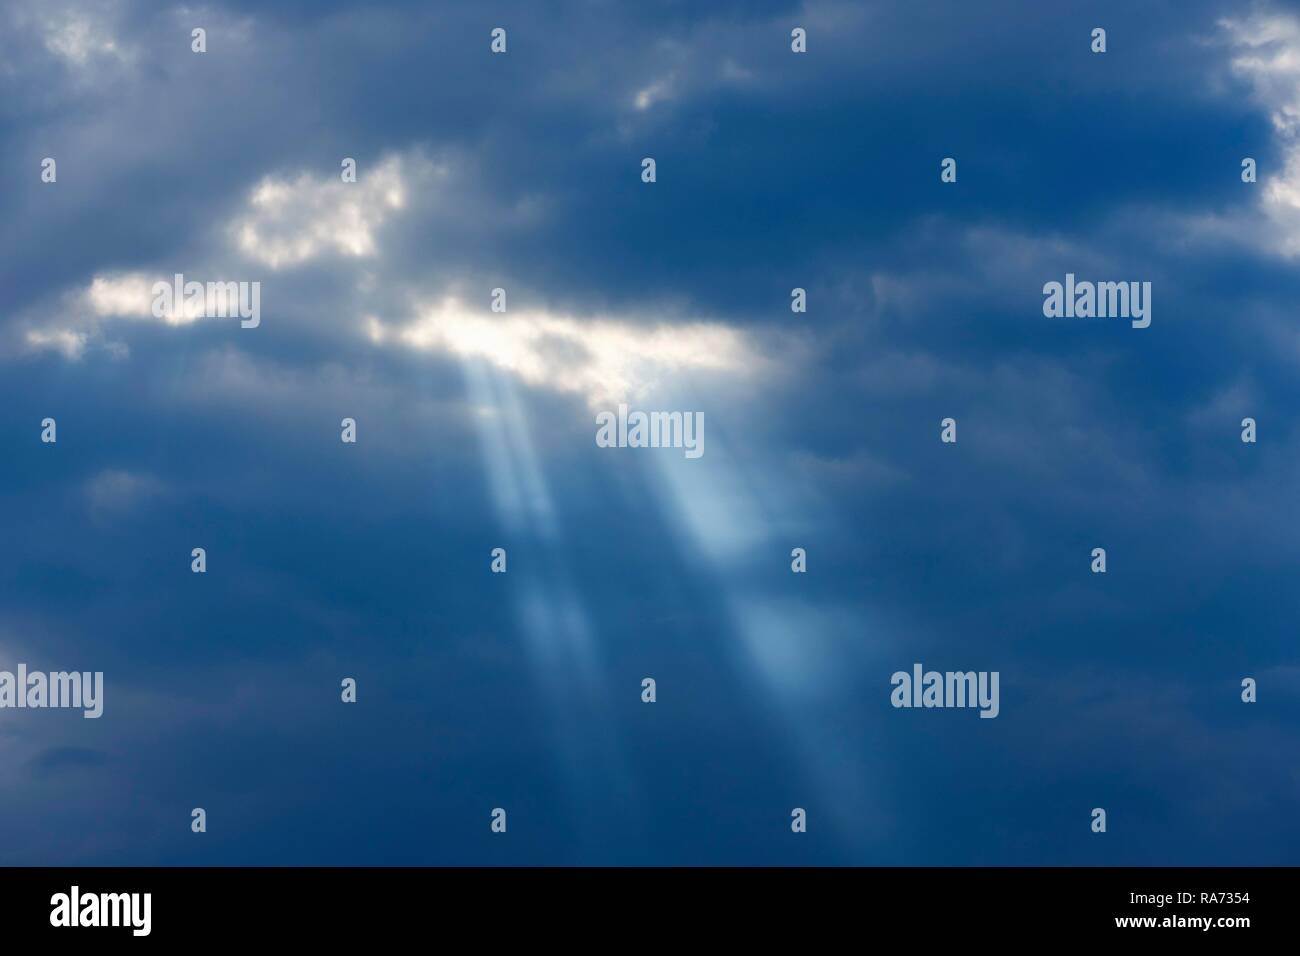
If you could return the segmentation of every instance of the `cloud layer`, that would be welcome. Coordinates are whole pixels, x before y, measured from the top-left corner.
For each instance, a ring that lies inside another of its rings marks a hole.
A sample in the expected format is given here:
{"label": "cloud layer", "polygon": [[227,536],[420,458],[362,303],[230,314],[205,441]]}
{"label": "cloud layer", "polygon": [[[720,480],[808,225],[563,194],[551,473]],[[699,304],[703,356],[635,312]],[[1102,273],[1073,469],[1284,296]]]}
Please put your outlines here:
{"label": "cloud layer", "polygon": [[[1299,460],[1295,408],[1300,21],[1284,6],[1103,3],[1081,17],[1027,1],[952,5],[922,23],[909,7],[816,1],[657,6],[508,4],[495,12],[406,4],[10,4],[0,16],[1,216],[3,440],[0,665],[104,670],[108,695],[102,720],[1,715],[6,863],[1289,863],[1296,842],[1296,540],[1288,500]],[[595,446],[593,412],[622,401],[704,413],[709,450],[699,461]],[[1002,672],[999,718],[891,710],[888,675],[911,664]],[[1153,325],[1044,319],[1041,287],[1066,275],[1154,283]],[[153,286],[179,273],[198,282],[260,282],[261,325],[153,306]],[[510,807],[512,842],[488,842],[487,810]],[[1090,840],[1091,807],[1106,806],[1115,832]],[[192,806],[208,809],[211,830],[197,843],[187,829]],[[809,809],[807,840],[789,841],[793,806]],[[1087,50],[1095,22],[1109,30],[1105,56]],[[507,27],[510,52],[493,56],[488,30]],[[1241,677],[1259,680],[1260,703],[1240,703]],[[789,53],[791,27],[808,29],[808,54]],[[1108,575],[1087,572],[1095,546],[1108,548]],[[343,676],[358,679],[359,703],[338,701]],[[939,421],[957,418],[959,443],[939,442]],[[508,575],[488,571],[494,547],[509,551]],[[206,548],[209,572],[190,574],[191,548]],[[807,549],[808,574],[789,573],[792,548]],[[957,158],[958,182],[940,183],[940,159]],[[208,30],[208,54],[190,52],[192,27]],[[1260,423],[1257,445],[1238,439],[1245,416]],[[1259,183],[1241,182],[1241,158],[1258,160]],[[58,159],[58,183],[40,182],[42,158]],[[658,680],[659,702],[640,703],[644,676]],[[39,441],[43,418],[58,419],[57,444]],[[644,156],[657,159],[658,182],[640,182]],[[791,289],[807,290],[808,312],[791,312]],[[339,441],[343,418],[357,422],[357,443]]]}

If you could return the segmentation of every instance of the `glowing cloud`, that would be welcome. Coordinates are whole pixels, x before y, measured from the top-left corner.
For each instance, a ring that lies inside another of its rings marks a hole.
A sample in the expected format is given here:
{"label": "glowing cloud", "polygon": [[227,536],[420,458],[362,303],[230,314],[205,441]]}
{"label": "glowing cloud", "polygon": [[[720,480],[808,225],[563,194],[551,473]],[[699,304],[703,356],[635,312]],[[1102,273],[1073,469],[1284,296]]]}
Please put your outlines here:
{"label": "glowing cloud", "polygon": [[1243,20],[1225,19],[1218,24],[1228,34],[1234,53],[1231,63],[1233,71],[1250,81],[1257,100],[1269,110],[1273,125],[1281,141],[1284,163],[1281,173],[1267,178],[1263,184],[1263,208],[1278,230],[1274,238],[1276,250],[1287,256],[1300,255],[1300,20],[1286,15],[1256,15]]}
{"label": "glowing cloud", "polygon": [[361,175],[355,183],[344,183],[338,175],[323,178],[304,173],[291,180],[268,176],[258,183],[248,198],[247,209],[229,226],[233,243],[243,253],[273,269],[299,265],[329,253],[354,258],[374,257],[378,252],[376,232],[393,213],[406,207],[407,185],[401,158],[391,157]]}
{"label": "glowing cloud", "polygon": [[367,320],[367,334],[375,343],[391,343],[421,351],[441,351],[466,359],[481,359],[520,378],[526,384],[584,396],[593,407],[616,400],[645,395],[673,375],[692,370],[740,374],[762,364],[740,331],[725,325],[709,323],[646,326],[608,320],[584,320],[541,312],[511,312],[507,314],[475,314],[465,310],[455,298],[448,298],[436,305],[422,309],[414,321],[392,327],[371,316]]}

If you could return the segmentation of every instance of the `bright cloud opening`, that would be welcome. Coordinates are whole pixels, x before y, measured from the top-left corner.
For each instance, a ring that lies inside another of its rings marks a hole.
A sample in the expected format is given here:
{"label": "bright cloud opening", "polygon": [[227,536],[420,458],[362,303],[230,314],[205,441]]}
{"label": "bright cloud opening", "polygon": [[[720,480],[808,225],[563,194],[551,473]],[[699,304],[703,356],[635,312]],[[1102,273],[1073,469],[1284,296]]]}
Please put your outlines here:
{"label": "bright cloud opening", "polygon": [[753,369],[762,362],[740,331],[722,324],[704,323],[646,326],[608,320],[584,320],[542,312],[516,312],[486,315],[469,312],[453,297],[423,309],[415,320],[403,325],[387,325],[374,317],[367,318],[367,333],[376,343],[393,342],[415,350],[444,352],[466,359],[481,359],[516,376],[527,384],[582,395],[594,407],[613,401],[644,396],[672,376],[692,370],[739,374]]}
{"label": "bright cloud opening", "polygon": [[243,253],[273,269],[299,265],[330,253],[352,258],[374,257],[378,251],[376,233],[391,215],[407,206],[407,185],[401,158],[391,157],[371,169],[358,171],[357,182],[343,182],[340,173],[324,178],[304,173],[291,180],[267,176],[252,190],[245,212],[230,225],[234,245]]}

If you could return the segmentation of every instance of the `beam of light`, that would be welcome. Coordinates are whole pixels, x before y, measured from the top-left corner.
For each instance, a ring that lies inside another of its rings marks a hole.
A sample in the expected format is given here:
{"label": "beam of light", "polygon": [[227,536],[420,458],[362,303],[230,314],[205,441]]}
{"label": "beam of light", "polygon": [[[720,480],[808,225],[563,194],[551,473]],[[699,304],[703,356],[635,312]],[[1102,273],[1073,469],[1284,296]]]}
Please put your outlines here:
{"label": "beam of light", "polygon": [[[611,679],[602,666],[589,614],[573,581],[549,485],[532,440],[533,431],[511,375],[478,357],[461,359],[468,397],[474,409],[483,451],[483,459],[497,514],[509,535],[507,572],[514,584],[516,614],[549,711],[556,749],[575,808],[585,815],[590,807],[617,807],[623,824],[635,829],[640,811],[639,796],[615,731],[608,696]],[[599,853],[602,841],[597,828],[579,825],[578,832],[589,854]]]}
{"label": "beam of light", "polygon": [[[766,364],[751,353],[747,341],[735,330],[719,325],[688,325],[676,336],[609,322],[588,324],[552,316],[470,316],[449,298],[406,325],[390,329],[372,321],[372,340],[394,340],[411,349],[443,351],[459,357],[482,440],[484,463],[497,512],[509,532],[536,545],[545,566],[530,567],[518,585],[518,617],[559,729],[558,744],[574,790],[596,796],[595,789],[612,779],[625,808],[637,797],[603,698],[611,684],[599,662],[599,644],[569,571],[557,511],[531,436],[536,434],[519,399],[519,385],[583,396],[589,409],[628,398],[654,396],[660,403],[687,373],[751,377]],[[743,559],[767,548],[779,562],[786,553],[773,544],[798,487],[730,454],[713,421],[706,457],[689,461],[667,449],[650,449],[652,485],[660,497],[660,508],[684,548],[703,557],[738,643],[737,656],[798,741],[806,776],[815,788],[806,803],[822,808],[849,843],[864,839],[863,810],[881,803],[862,777],[863,755],[852,753],[823,729],[837,724],[834,698],[846,699],[841,682],[846,664],[827,653],[842,642],[832,631],[851,632],[861,628],[848,612],[771,599],[757,586],[744,584]],[[672,408],[702,407],[690,397]],[[817,514],[821,527],[833,516]]]}
{"label": "beam of light", "polygon": [[792,512],[806,512],[799,526],[835,527],[834,518],[817,499],[800,494],[798,484],[746,460],[716,426],[709,436],[708,454],[696,461],[656,454],[662,509],[676,527],[680,539],[702,557],[740,643],[738,658],[758,682],[762,699],[774,701],[787,730],[796,738],[804,772],[817,790],[805,807],[827,811],[843,843],[861,847],[877,835],[871,821],[881,819],[882,796],[865,778],[871,755],[854,752],[829,729],[843,723],[836,707],[853,699],[845,680],[873,653],[872,637],[857,614],[846,608],[769,596],[761,583],[745,584],[746,566],[759,552],[789,574],[790,548],[811,543],[796,536],[782,542],[774,541]]}

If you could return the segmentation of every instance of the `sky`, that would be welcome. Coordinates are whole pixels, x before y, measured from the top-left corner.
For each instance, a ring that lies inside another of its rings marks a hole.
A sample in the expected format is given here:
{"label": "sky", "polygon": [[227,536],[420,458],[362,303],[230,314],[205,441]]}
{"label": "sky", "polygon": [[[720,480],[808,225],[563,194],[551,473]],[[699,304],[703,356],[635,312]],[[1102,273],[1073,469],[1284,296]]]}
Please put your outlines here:
{"label": "sky", "polygon": [[[1300,588],[1300,422],[1300,6],[1277,3],[803,2],[167,3],[8,0],[0,25],[0,670],[103,672],[103,711],[0,709],[0,865],[1256,865],[1300,862]],[[892,706],[892,674],[924,669],[999,673],[1000,712]],[[1079,280],[1151,282],[1151,322],[1044,316],[1044,283]],[[598,445],[596,415],[619,408],[702,413],[705,452]],[[151,308],[153,282],[188,279],[260,283],[260,324]]]}

